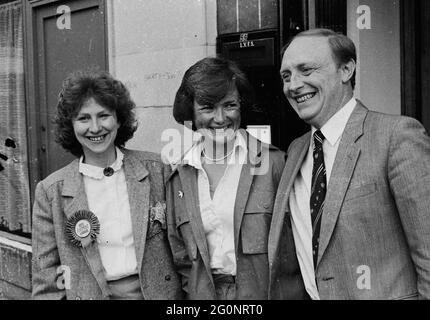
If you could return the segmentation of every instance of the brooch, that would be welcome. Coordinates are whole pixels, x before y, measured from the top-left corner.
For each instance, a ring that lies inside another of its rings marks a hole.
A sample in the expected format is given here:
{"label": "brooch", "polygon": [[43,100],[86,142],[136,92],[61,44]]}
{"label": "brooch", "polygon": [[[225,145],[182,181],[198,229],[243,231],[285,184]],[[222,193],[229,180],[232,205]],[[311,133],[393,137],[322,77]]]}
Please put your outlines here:
{"label": "brooch", "polygon": [[108,177],[109,177],[113,175],[114,173],[114,169],[111,167],[106,167],[105,169],[104,167],[103,174]]}
{"label": "brooch", "polygon": [[158,201],[159,202],[156,202],[155,206],[151,206],[150,211],[150,221],[152,222],[157,221],[161,223],[162,228],[166,228],[166,217],[165,213],[166,209],[166,204]]}
{"label": "brooch", "polygon": [[66,233],[70,241],[75,245],[79,247],[86,247],[96,238],[100,231],[100,224],[98,218],[91,211],[81,210],[74,213],[68,220],[66,224]]}

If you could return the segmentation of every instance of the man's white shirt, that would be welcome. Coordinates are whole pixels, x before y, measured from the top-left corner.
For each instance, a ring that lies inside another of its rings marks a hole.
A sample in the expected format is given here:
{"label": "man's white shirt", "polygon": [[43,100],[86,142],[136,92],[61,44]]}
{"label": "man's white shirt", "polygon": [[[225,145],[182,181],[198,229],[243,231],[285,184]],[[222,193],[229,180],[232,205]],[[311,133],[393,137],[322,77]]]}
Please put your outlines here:
{"label": "man's white shirt", "polygon": [[[289,197],[289,205],[291,212],[291,221],[297,256],[306,290],[310,297],[315,300],[319,300],[319,294],[316,284],[312,250],[312,227],[310,209],[311,186],[313,163],[313,147],[314,149],[313,134],[317,129],[312,127],[310,146],[308,152],[296,177],[291,191]],[[330,186],[330,178],[334,162],[342,135],[348,121],[356,105],[356,100],[353,98],[325,123],[321,130],[325,138],[323,143],[324,161],[326,170],[327,186]],[[323,213],[322,219],[325,218]]]}

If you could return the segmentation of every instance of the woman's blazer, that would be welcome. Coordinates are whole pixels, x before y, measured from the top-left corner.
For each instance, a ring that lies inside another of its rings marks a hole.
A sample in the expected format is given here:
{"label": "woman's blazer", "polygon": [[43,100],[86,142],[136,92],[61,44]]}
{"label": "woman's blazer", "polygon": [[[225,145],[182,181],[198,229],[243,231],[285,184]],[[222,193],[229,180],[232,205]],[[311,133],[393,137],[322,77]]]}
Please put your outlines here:
{"label": "woman's blazer", "polygon": [[[236,299],[267,299],[268,293],[268,237],[276,191],[278,186],[285,162],[285,153],[274,147],[263,143],[246,134],[248,149],[248,161],[243,165],[237,192],[234,213],[234,235],[237,264],[236,289]],[[197,170],[191,166],[184,164],[178,166],[173,172],[167,183],[167,207],[168,235],[175,263],[182,278],[182,286],[187,295],[187,299],[216,299],[215,288],[210,266],[209,253],[199,207],[197,184]]]}
{"label": "woman's blazer", "polygon": [[[37,184],[33,211],[32,270],[33,299],[109,299],[110,293],[96,240],[83,249],[71,243],[65,232],[67,220],[79,210],[89,210],[82,176],[78,170],[80,160],[76,159],[67,166],[52,174]],[[158,154],[121,149],[124,154],[123,166],[125,174],[130,205],[133,233],[141,288],[145,299],[181,299],[182,293],[179,277],[175,271],[166,235],[164,210],[159,209],[165,207],[165,179],[171,170],[162,163]]]}

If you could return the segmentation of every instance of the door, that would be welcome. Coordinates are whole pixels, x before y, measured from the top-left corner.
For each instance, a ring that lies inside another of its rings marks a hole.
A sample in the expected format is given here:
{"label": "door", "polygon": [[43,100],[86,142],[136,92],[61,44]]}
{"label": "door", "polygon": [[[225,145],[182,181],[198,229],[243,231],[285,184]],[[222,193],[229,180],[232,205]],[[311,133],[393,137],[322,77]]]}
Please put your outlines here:
{"label": "door", "polygon": [[72,1],[39,1],[29,8],[31,14],[32,38],[30,42],[33,48],[33,65],[34,77],[29,86],[33,86],[33,109],[36,113],[35,122],[36,128],[35,133],[37,137],[32,144],[33,150],[37,158],[37,165],[39,170],[38,178],[41,179],[70,162],[75,157],[65,151],[55,141],[54,126],[52,120],[56,112],[56,106],[59,92],[64,78],[72,71],[90,67],[103,70],[107,70],[107,52],[105,18],[105,5],[103,0],[89,0],[83,1],[76,0]]}

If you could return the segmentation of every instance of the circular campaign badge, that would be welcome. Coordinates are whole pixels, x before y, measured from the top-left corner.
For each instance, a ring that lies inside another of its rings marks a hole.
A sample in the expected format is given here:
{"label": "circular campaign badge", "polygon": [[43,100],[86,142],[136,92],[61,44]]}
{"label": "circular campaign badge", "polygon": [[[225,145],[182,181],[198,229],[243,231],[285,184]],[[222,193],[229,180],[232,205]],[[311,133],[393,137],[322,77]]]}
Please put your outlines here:
{"label": "circular campaign badge", "polygon": [[78,221],[75,227],[75,232],[77,236],[81,238],[85,238],[90,234],[91,230],[91,225],[88,220],[81,220],[79,221]]}
{"label": "circular campaign badge", "polygon": [[75,245],[79,247],[86,247],[96,238],[99,233],[100,229],[100,224],[96,216],[91,211],[81,210],[74,213],[68,220],[66,226],[66,233],[70,241]]}

